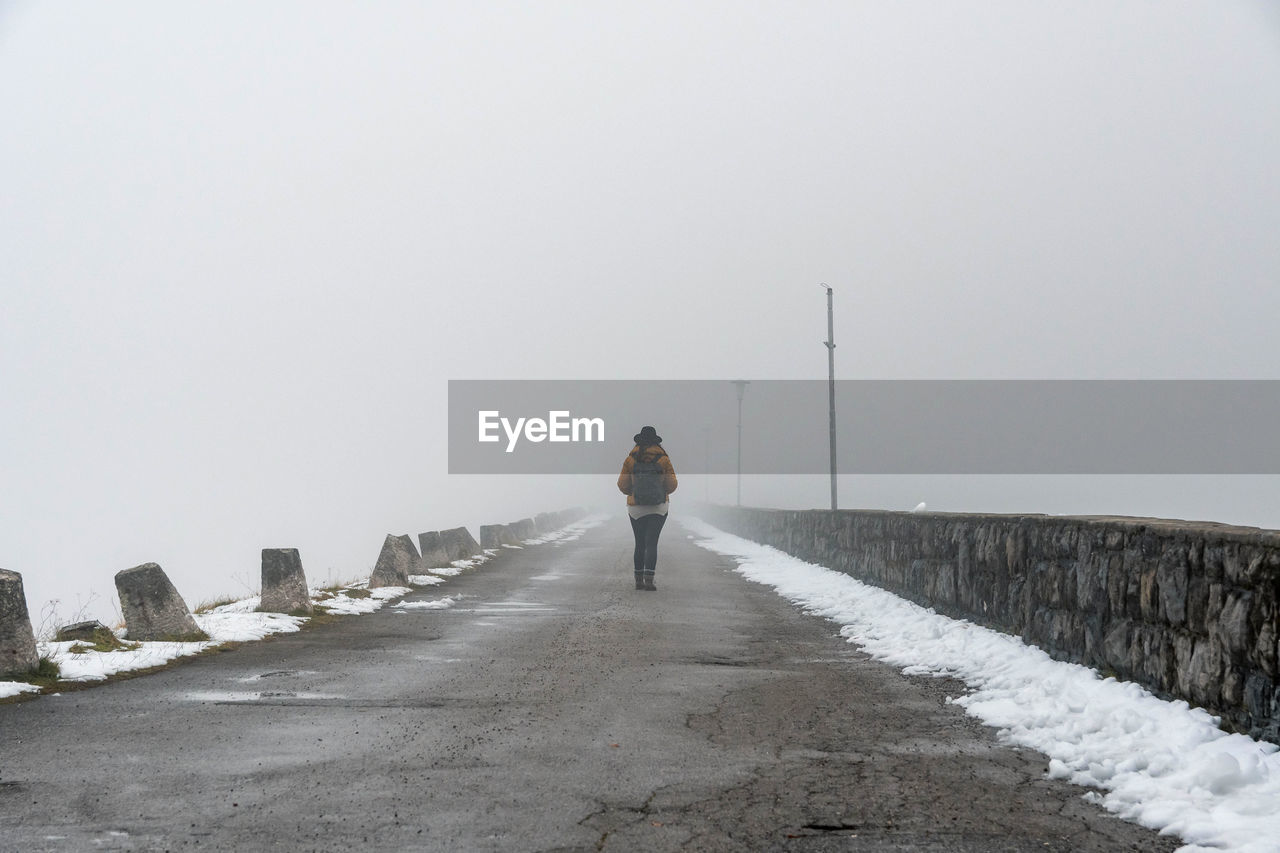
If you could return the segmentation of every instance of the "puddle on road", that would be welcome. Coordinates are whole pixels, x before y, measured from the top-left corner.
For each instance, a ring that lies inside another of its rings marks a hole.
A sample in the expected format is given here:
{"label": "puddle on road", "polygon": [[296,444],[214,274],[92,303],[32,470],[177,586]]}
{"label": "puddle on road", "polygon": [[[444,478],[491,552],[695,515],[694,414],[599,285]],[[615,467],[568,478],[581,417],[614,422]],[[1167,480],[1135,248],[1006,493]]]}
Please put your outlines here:
{"label": "puddle on road", "polygon": [[318,675],[318,671],[300,670],[279,670],[256,674],[236,679],[240,683],[251,683],[263,680],[283,678],[311,676]]}
{"label": "puddle on road", "polygon": [[201,691],[185,693],[183,697],[186,701],[228,704],[246,704],[284,700],[297,701],[340,700],[347,698],[344,695],[288,691],[271,691]]}
{"label": "puddle on road", "polygon": [[[533,615],[535,614],[559,612],[560,608],[546,603],[514,600],[482,602],[472,607],[462,607],[454,608],[455,612],[487,616]],[[493,624],[486,622],[478,622],[474,624]]]}

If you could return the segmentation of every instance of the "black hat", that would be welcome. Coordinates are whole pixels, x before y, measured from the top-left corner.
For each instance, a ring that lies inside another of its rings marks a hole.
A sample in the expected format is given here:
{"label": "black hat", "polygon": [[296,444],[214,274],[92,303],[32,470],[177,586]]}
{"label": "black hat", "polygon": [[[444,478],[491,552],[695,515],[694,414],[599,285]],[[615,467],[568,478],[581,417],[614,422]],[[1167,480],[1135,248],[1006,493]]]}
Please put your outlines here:
{"label": "black hat", "polygon": [[656,429],[652,426],[643,426],[640,432],[633,437],[634,442],[639,445],[649,445],[660,444],[664,440],[656,434]]}

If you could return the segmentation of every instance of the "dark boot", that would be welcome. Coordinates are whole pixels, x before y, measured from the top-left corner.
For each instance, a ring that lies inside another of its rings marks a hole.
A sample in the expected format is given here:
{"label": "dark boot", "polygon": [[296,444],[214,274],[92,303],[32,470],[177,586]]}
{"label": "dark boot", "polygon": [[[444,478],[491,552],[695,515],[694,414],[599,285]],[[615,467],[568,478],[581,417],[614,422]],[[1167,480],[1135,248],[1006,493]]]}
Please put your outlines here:
{"label": "dark boot", "polygon": [[635,586],[636,590],[642,590],[646,589],[643,576],[641,573],[635,573]]}
{"label": "dark boot", "polygon": [[649,591],[656,591],[656,586],[654,583],[654,574],[650,573],[645,573],[643,577],[643,589]]}

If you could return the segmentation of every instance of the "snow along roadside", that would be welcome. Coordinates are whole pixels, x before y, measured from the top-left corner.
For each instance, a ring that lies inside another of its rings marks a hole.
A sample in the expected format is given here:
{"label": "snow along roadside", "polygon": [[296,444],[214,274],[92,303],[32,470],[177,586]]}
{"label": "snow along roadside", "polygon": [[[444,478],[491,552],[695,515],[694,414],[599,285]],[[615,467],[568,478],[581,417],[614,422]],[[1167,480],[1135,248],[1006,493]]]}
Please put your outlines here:
{"label": "snow along roadside", "polygon": [[684,521],[697,545],[737,560],[739,574],[769,586],[806,611],[841,624],[840,634],[875,658],[902,668],[903,674],[953,677],[964,682],[971,692],[952,701],[987,724],[998,727],[1001,742],[1036,749],[1050,758],[1048,776],[1094,788],[1083,796],[1119,816],[1189,842],[1179,851],[1280,851],[1280,747],[1219,730],[1215,717],[1184,702],[1159,700],[1138,685],[1103,677],[1088,667],[1052,660],[1045,652],[1012,636],[939,614],[833,570],[799,560],[773,548],[723,532],[699,519]]}

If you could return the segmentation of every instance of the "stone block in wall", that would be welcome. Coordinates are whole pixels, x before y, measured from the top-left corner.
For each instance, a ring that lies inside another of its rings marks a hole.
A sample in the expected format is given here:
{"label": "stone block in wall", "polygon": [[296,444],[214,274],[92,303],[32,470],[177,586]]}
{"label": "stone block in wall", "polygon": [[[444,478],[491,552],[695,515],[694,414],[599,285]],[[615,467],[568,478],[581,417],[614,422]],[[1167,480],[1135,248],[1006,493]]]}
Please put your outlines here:
{"label": "stone block in wall", "polygon": [[1219,541],[1205,542],[1203,556],[1205,576],[1210,583],[1222,583],[1225,578],[1225,543]]}
{"label": "stone block in wall", "polygon": [[479,544],[464,526],[452,529],[441,531],[441,536],[446,548],[448,558],[450,562],[457,560],[470,558],[481,554],[482,550]]}
{"label": "stone block in wall", "polygon": [[1222,610],[1217,620],[1214,633],[1222,649],[1234,660],[1242,659],[1250,647],[1250,636],[1249,615],[1253,596],[1251,592],[1228,591],[1225,596]]}
{"label": "stone block in wall", "polygon": [[1030,617],[1032,609],[1029,609],[1026,593],[1026,578],[1016,573],[1011,573],[1008,579],[1007,598],[1006,609],[1009,615],[1009,621],[1008,630],[1013,633],[1021,634]]}
{"label": "stone block in wall", "polygon": [[[1246,588],[1257,587],[1267,573],[1268,555],[1264,548],[1248,545],[1241,545],[1236,554],[1236,562],[1234,567],[1238,572],[1238,578],[1234,579],[1237,584]],[[1230,576],[1227,580],[1234,580]]]}
{"label": "stone block in wall", "polygon": [[508,526],[510,526],[517,540],[516,544],[520,544],[523,540],[535,538],[538,534],[536,524],[532,518],[523,518]]}
{"label": "stone block in wall", "polygon": [[956,567],[954,563],[943,563],[937,567],[936,583],[937,597],[943,604],[954,604],[957,599]]}
{"label": "stone block in wall", "polygon": [[1189,689],[1187,698],[1194,704],[1210,708],[1218,707],[1221,699],[1221,686],[1224,667],[1217,643],[1210,639],[1198,639],[1195,644],[1187,674],[1187,681]]}
{"label": "stone block in wall", "polygon": [[298,550],[291,548],[268,548],[261,551],[261,601],[258,609],[263,612],[286,613],[313,613],[313,608],[303,567]]}
{"label": "stone block in wall", "polygon": [[31,625],[21,575],[16,572],[0,569],[0,676],[21,676],[36,669],[40,662]]}
{"label": "stone block in wall", "polygon": [[1221,691],[1222,700],[1232,709],[1243,705],[1246,676],[1240,668],[1229,665],[1224,676]]}
{"label": "stone block in wall", "polygon": [[1025,559],[1026,549],[1025,534],[1020,527],[1007,534],[1005,541],[1005,561],[1010,573],[1016,575],[1022,574],[1025,570]]}
{"label": "stone block in wall", "polygon": [[160,566],[155,563],[147,563],[116,573],[115,582],[126,626],[128,640],[133,641],[194,640],[207,639],[207,635],[198,627],[185,602]]}
{"label": "stone block in wall", "polygon": [[1188,698],[1191,694],[1191,679],[1192,659],[1196,642],[1193,637],[1184,633],[1179,633],[1174,635],[1172,642],[1174,654],[1175,676],[1174,687],[1178,695]]}
{"label": "stone block in wall", "polygon": [[1160,610],[1164,618],[1172,625],[1179,626],[1186,624],[1189,569],[1186,546],[1180,543],[1173,543],[1164,549],[1157,564],[1156,575]]}
{"label": "stone block in wall", "polygon": [[1124,614],[1129,618],[1136,619],[1143,619],[1142,592],[1142,576],[1148,565],[1137,548],[1128,548],[1124,553],[1124,562],[1123,575],[1126,581]]}
{"label": "stone block in wall", "polygon": [[1205,623],[1207,632],[1219,620],[1226,598],[1226,588],[1223,583],[1210,581],[1207,590]]}
{"label": "stone block in wall", "polygon": [[442,533],[437,531],[419,533],[419,546],[421,564],[425,568],[430,568],[447,566],[451,561]]}
{"label": "stone block in wall", "polygon": [[1223,552],[1223,574],[1225,582],[1237,586],[1243,583],[1248,556],[1243,553],[1243,546],[1239,543],[1224,543]]}
{"label": "stone block in wall", "polygon": [[1128,619],[1122,619],[1114,622],[1105,636],[1103,642],[1103,657],[1107,668],[1121,675],[1129,675],[1131,671],[1129,660],[1131,645],[1132,624]]}
{"label": "stone block in wall", "polygon": [[1193,539],[1186,544],[1189,573],[1191,577],[1202,576],[1205,574],[1204,558],[1204,552],[1206,544],[1203,540],[1197,539]]}
{"label": "stone block in wall", "polygon": [[1078,558],[1079,546],[1079,536],[1075,525],[1064,525],[1048,533],[1051,539],[1051,546],[1048,553],[1059,560]]}
{"label": "stone block in wall", "polygon": [[1275,684],[1273,680],[1259,673],[1252,673],[1246,680],[1244,690],[1244,703],[1246,711],[1254,721],[1269,720],[1277,716],[1278,709],[1276,705],[1277,693]]}
{"label": "stone block in wall", "polygon": [[1076,583],[1073,564],[1064,564],[1056,560],[1044,560],[1036,562],[1029,577],[1033,585],[1032,593],[1038,601],[1045,603],[1054,608],[1066,608],[1074,605],[1074,588]]}
{"label": "stone block in wall", "polygon": [[1254,644],[1248,656],[1249,661],[1255,665],[1268,677],[1274,679],[1280,676],[1280,661],[1277,657],[1277,635],[1275,610],[1273,605],[1270,613],[1263,616],[1259,628],[1254,632],[1255,636]]}
{"label": "stone block in wall", "polygon": [[420,565],[420,560],[416,547],[409,536],[388,534],[385,538],[383,545],[368,584],[370,588],[393,586],[407,587],[409,574],[418,572]]}
{"label": "stone block in wall", "polygon": [[1136,629],[1136,642],[1131,653],[1131,663],[1141,682],[1152,686],[1159,690],[1169,690],[1176,682],[1175,654],[1172,641],[1168,632],[1162,628],[1148,625]]}
{"label": "stone block in wall", "polygon": [[1128,594],[1128,579],[1125,569],[1125,560],[1122,554],[1114,553],[1108,555],[1106,578],[1109,611],[1114,618],[1124,618],[1130,615],[1127,610]]}
{"label": "stone block in wall", "polygon": [[1145,622],[1155,622],[1160,618],[1158,581],[1157,570],[1155,566],[1151,566],[1142,570],[1139,575],[1139,615]]}
{"label": "stone block in wall", "polygon": [[1067,611],[1044,607],[1038,607],[1033,610],[1023,631],[1024,640],[1069,659],[1078,660],[1083,646],[1083,624],[1076,615]]}
{"label": "stone block in wall", "polygon": [[1208,580],[1203,574],[1203,569],[1197,571],[1193,569],[1188,579],[1186,599],[1186,627],[1192,632],[1203,635],[1207,632],[1207,624],[1208,596],[1209,584]]}

